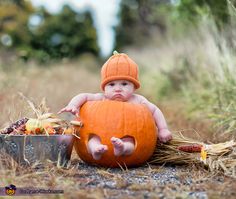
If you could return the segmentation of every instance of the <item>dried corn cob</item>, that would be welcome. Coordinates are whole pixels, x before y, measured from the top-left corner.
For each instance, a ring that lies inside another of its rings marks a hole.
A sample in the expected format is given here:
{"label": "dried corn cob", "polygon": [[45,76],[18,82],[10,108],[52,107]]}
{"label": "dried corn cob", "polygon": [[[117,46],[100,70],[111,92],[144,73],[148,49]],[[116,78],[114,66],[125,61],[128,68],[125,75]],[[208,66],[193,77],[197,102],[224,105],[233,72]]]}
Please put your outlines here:
{"label": "dried corn cob", "polygon": [[178,146],[177,149],[182,151],[192,153],[197,152],[201,152],[202,146],[203,145],[196,144],[192,144],[190,145],[186,145]]}
{"label": "dried corn cob", "polygon": [[21,118],[23,119],[18,120],[10,125],[10,126],[7,127],[0,132],[2,134],[9,134],[13,132],[19,128],[23,126],[21,125],[25,125],[25,123],[30,119],[26,118]]}

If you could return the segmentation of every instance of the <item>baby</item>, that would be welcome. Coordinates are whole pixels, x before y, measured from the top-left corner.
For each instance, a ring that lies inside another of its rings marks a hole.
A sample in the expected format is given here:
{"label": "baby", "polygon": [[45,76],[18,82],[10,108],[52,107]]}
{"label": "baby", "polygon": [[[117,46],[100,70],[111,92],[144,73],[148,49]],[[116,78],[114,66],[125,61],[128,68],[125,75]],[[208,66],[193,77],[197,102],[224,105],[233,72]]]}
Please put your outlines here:
{"label": "baby", "polygon": [[[133,92],[141,86],[138,79],[138,67],[136,63],[125,54],[121,53],[121,54],[118,53],[109,58],[107,62],[103,66],[101,70],[101,89],[105,92],[96,94],[84,93],[80,94],[74,97],[65,108],[61,109],[58,113],[66,112],[70,112],[73,114],[79,114],[80,107],[87,101],[106,100],[106,99],[132,103],[142,104],[146,105],[151,112],[155,121],[158,133],[158,137],[161,142],[166,142],[172,139],[171,133],[168,129],[165,119],[162,113],[158,107],[149,101],[144,97]],[[135,141],[133,137],[126,137],[122,138],[112,137],[111,141],[114,147],[114,156],[122,156],[129,155],[133,153],[135,146]],[[108,149],[107,146],[102,144],[99,136],[95,135],[89,139],[88,144],[88,151],[92,156],[95,160],[99,160],[102,156]]]}

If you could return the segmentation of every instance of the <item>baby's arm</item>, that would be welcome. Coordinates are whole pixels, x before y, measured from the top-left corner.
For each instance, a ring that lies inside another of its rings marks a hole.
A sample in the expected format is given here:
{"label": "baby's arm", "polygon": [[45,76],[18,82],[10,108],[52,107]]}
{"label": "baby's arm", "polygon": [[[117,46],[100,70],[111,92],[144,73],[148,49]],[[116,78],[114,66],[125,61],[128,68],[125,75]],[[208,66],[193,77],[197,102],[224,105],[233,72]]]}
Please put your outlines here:
{"label": "baby's arm", "polygon": [[149,109],[153,115],[153,117],[154,119],[159,132],[159,140],[162,142],[166,142],[172,139],[172,137],[171,133],[168,129],[168,127],[165,119],[163,114],[159,108],[157,106],[150,102],[144,97],[140,95],[135,95],[139,98],[139,102],[142,104],[145,104]]}
{"label": "baby's arm", "polygon": [[88,93],[82,93],[72,98],[68,105],[62,109],[58,112],[59,114],[63,112],[71,112],[73,114],[79,114],[79,110],[82,105],[86,102],[89,101],[93,101],[100,100],[104,99],[104,95],[101,93],[94,94]]}

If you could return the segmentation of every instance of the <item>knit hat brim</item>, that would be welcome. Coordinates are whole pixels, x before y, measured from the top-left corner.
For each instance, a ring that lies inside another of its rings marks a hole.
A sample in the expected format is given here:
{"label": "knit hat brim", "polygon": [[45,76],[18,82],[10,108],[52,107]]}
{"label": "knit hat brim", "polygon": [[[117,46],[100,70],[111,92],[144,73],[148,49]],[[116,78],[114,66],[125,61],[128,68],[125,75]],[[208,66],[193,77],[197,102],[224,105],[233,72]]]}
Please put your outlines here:
{"label": "knit hat brim", "polygon": [[127,80],[133,83],[136,90],[137,89],[141,86],[140,85],[139,81],[136,81],[138,80],[130,76],[111,76],[106,78],[101,82],[101,88],[104,92],[105,88],[104,90],[106,84],[112,81],[117,80]]}

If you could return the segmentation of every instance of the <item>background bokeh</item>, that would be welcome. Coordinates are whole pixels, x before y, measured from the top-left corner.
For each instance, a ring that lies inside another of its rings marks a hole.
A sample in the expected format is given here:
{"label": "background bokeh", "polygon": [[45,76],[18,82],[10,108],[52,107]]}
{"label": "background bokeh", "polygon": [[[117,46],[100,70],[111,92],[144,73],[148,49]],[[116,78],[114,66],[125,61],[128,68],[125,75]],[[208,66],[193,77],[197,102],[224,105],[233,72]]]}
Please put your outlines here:
{"label": "background bokeh", "polygon": [[236,79],[235,32],[236,0],[154,0],[72,1],[58,1],[57,7],[51,3],[45,1],[29,0],[0,0],[0,112],[0,126],[3,127],[8,123],[21,117],[31,115],[32,112],[18,94],[19,91],[37,103],[45,96],[51,111],[56,112],[66,105],[73,96],[81,92],[99,92],[100,69],[105,60],[111,55],[113,50],[126,53],[139,64],[142,87],[138,91],[162,109],[172,130],[195,128],[202,134],[210,132],[217,135],[218,139],[224,139],[227,135],[234,136],[236,125],[235,115],[236,111]]}

